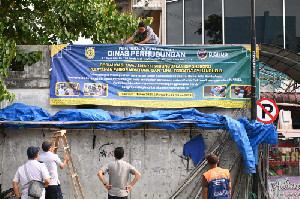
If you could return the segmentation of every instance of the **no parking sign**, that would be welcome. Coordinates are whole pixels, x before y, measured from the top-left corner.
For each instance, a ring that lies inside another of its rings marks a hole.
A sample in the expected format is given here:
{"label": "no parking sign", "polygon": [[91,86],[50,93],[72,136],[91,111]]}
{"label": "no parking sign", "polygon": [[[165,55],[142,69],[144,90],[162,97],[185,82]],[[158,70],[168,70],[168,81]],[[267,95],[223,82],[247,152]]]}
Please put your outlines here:
{"label": "no parking sign", "polygon": [[268,124],[272,123],[277,117],[279,113],[279,109],[275,102],[271,99],[267,98],[264,98],[257,101],[257,120],[263,123]]}

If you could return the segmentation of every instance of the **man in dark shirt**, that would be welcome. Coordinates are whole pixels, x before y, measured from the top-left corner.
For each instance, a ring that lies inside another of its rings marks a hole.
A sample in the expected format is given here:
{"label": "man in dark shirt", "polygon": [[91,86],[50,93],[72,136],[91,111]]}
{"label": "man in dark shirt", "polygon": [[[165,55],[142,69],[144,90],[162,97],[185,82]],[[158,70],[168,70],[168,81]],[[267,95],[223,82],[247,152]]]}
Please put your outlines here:
{"label": "man in dark shirt", "polygon": [[[145,22],[140,22],[138,28],[135,32],[130,38],[126,40],[125,44],[127,44],[135,40],[134,44],[136,45],[141,44],[160,44],[159,38],[157,36],[153,31],[153,30],[151,27],[147,26]],[[123,42],[122,45],[124,44]]]}

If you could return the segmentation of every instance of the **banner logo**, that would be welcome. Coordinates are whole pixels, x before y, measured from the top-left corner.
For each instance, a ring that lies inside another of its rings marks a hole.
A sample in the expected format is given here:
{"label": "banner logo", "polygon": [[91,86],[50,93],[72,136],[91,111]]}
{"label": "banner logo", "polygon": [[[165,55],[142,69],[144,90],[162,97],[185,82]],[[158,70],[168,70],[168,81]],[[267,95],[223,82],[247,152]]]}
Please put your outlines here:
{"label": "banner logo", "polygon": [[198,49],[197,55],[199,59],[204,60],[208,55],[207,51],[203,49],[199,50]]}
{"label": "banner logo", "polygon": [[212,58],[228,58],[228,53],[226,52],[209,52],[209,57]]}
{"label": "banner logo", "polygon": [[89,59],[93,59],[95,55],[95,47],[86,47],[85,50],[85,56]]}

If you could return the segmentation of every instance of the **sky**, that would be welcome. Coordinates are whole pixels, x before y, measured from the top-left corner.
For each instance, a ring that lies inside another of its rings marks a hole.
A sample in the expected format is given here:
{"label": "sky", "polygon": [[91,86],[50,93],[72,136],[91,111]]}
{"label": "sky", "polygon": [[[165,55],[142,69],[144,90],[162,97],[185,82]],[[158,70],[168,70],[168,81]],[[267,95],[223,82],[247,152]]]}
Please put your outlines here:
{"label": "sky", "polygon": [[87,39],[83,37],[80,37],[78,41],[73,41],[73,44],[93,44],[93,43],[91,39]]}

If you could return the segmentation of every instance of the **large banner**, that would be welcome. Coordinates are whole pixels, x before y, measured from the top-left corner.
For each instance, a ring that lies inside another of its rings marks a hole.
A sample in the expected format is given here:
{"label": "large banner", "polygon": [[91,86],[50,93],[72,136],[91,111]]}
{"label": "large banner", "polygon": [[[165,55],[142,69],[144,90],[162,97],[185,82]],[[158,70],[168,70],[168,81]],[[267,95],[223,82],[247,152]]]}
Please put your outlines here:
{"label": "large banner", "polygon": [[50,105],[80,105],[87,104],[102,105],[148,107],[163,108],[179,108],[212,106],[230,108],[241,108],[250,97],[251,91],[250,81],[251,77],[250,55],[249,47],[241,46],[173,46],[138,45],[54,45],[51,50],[52,61],[50,100]]}
{"label": "large banner", "polygon": [[270,196],[270,198],[275,199],[299,199],[300,197],[300,177],[298,176],[270,176],[268,181],[269,187],[268,185],[269,189],[268,192]]}

